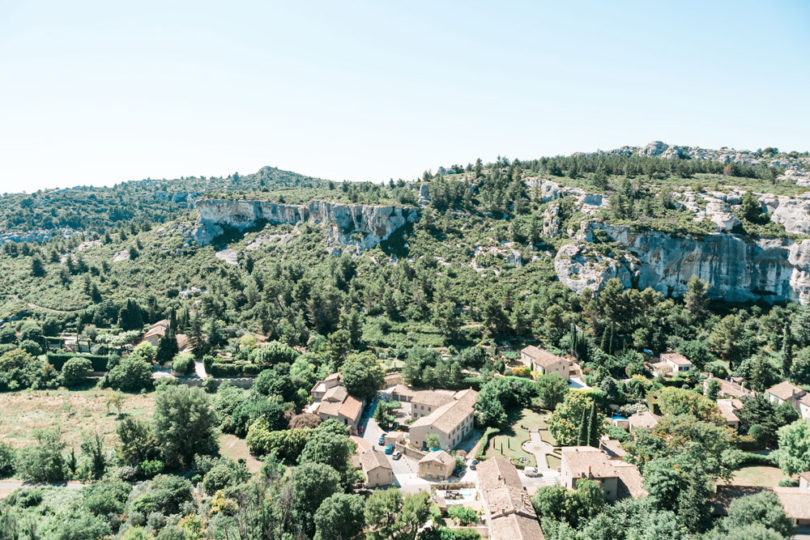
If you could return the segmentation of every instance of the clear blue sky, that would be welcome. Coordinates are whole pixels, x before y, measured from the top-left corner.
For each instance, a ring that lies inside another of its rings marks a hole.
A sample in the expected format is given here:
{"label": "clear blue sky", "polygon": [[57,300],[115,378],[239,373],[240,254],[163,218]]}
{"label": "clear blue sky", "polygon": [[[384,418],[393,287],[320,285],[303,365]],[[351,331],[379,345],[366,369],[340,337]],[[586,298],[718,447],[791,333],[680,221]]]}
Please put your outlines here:
{"label": "clear blue sky", "polygon": [[425,169],[500,155],[523,158],[642,144],[655,139],[689,145],[810,150],[810,1],[558,2],[187,2],[35,2],[0,0],[0,192],[82,184],[111,184],[129,179],[249,173],[266,164],[330,179],[371,180],[417,176]]}

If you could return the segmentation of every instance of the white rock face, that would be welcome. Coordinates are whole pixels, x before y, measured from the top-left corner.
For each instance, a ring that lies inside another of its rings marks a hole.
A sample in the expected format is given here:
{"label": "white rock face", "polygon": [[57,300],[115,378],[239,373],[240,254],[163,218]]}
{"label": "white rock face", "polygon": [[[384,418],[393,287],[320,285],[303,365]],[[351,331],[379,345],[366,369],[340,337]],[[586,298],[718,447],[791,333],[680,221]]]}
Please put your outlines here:
{"label": "white rock face", "polygon": [[774,197],[772,196],[763,200],[768,209],[771,214],[771,220],[784,226],[786,231],[791,233],[806,234],[810,234],[810,199],[804,196],[794,197],[788,197],[784,196]]}
{"label": "white rock face", "polygon": [[586,288],[595,291],[599,291],[609,279],[618,278],[625,287],[631,286],[632,270],[634,265],[597,254],[588,244],[567,244],[560,249],[555,257],[554,265],[555,271],[561,282],[580,295]]}
{"label": "white rock face", "polygon": [[587,245],[563,246],[555,260],[555,269],[561,281],[578,293],[584,289],[582,274],[589,275],[588,288],[599,287],[610,277],[618,277],[624,283],[634,282],[641,289],[651,287],[660,292],[677,297],[686,293],[688,280],[695,275],[711,284],[709,296],[716,299],[739,302],[761,299],[774,302],[795,301],[807,304],[810,299],[810,239],[798,243],[789,239],[761,239],[753,242],[736,235],[724,233],[709,234],[702,237],[678,237],[666,233],[649,231],[637,232],[627,227],[590,223],[585,226],[584,239],[590,242],[594,230],[603,228],[609,241],[620,243],[638,262],[634,265],[624,265],[631,278],[626,280],[621,269],[596,266],[594,262],[562,263],[566,256],[578,262],[572,255],[588,249]]}
{"label": "white rock face", "polygon": [[342,246],[356,245],[359,249],[370,249],[389,238],[391,234],[418,218],[419,212],[416,208],[389,206],[380,206],[345,204],[314,200],[305,205],[297,205],[251,200],[204,200],[196,202],[200,214],[197,226],[191,234],[198,245],[207,245],[224,232],[224,227],[229,227],[240,231],[264,222],[273,224],[311,222],[322,225],[328,230],[330,237]]}

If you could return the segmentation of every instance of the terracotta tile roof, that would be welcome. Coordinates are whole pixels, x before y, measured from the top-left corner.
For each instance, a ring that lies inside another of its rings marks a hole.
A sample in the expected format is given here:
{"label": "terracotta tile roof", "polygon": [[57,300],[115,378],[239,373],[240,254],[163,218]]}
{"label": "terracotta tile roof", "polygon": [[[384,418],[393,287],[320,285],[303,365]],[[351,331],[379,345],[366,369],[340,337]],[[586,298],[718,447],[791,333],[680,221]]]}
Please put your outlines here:
{"label": "terracotta tile roof", "polygon": [[677,365],[682,366],[691,366],[692,362],[680,353],[674,352],[670,352],[661,354],[660,358],[662,362],[671,362]]}
{"label": "terracotta tile roof", "polygon": [[621,458],[628,454],[623,448],[620,441],[612,439],[605,437],[600,440],[600,447],[604,449],[609,455]]}
{"label": "terracotta tile roof", "polygon": [[380,467],[387,469],[392,469],[390,462],[386,459],[384,453],[372,450],[364,452],[360,455],[360,462],[364,473],[368,474],[368,472]]}
{"label": "terracotta tile roof", "polygon": [[176,339],[179,351],[185,348],[189,345],[189,341],[190,341],[188,336],[184,334],[176,334]]}
{"label": "terracotta tile roof", "polygon": [[577,446],[575,447],[563,447],[561,450],[562,461],[572,473],[573,478],[590,478],[597,479],[618,477],[616,471],[606,454],[596,448],[588,446]]}
{"label": "terracotta tile roof", "polygon": [[[721,414],[727,423],[735,423],[740,422],[734,411],[742,408],[742,404],[739,400],[727,399],[718,399],[717,404]],[[739,407],[735,406],[739,403]]]}
{"label": "terracotta tile roof", "polygon": [[787,517],[794,520],[810,520],[810,491],[797,487],[775,487],[773,490],[781,502]]}
{"label": "terracotta tile roof", "polygon": [[533,346],[528,346],[520,351],[521,353],[530,357],[534,363],[543,367],[548,367],[561,362],[568,362],[565,358],[553,354],[543,349]]}
{"label": "terracotta tile roof", "polygon": [[161,336],[165,335],[166,331],[169,326],[169,321],[165,319],[160,321],[159,321],[152,325],[145,335],[144,338],[156,336]]}
{"label": "terracotta tile roof", "polygon": [[360,437],[356,436],[349,436],[350,440],[355,443],[356,446],[355,453],[359,455],[367,451],[372,451],[372,446],[370,442]]}
{"label": "terracotta tile roof", "polygon": [[455,398],[434,410],[428,415],[421,417],[411,424],[411,428],[423,426],[431,426],[443,432],[448,434],[455,429],[474,412],[473,408],[478,393],[473,390],[469,389],[456,393]]}
{"label": "terracotta tile roof", "polygon": [[736,398],[749,397],[754,396],[754,391],[751,390],[734,381],[712,377],[706,379],[706,384],[713,379],[719,383],[719,390],[718,394]]}
{"label": "terracotta tile roof", "polygon": [[396,384],[392,390],[392,396],[399,396],[407,398],[409,401],[415,393],[415,391],[403,384]]}
{"label": "terracotta tile roof", "polygon": [[716,493],[712,500],[713,512],[717,515],[726,515],[731,502],[738,498],[768,490],[774,493],[780,501],[787,517],[793,520],[810,520],[810,491],[797,487],[778,487],[772,488],[756,486],[717,485]]}
{"label": "terracotta tile roof", "polygon": [[647,428],[651,429],[657,425],[660,417],[649,411],[642,411],[632,415],[628,418],[631,428]]}
{"label": "terracotta tile roof", "polygon": [[545,537],[536,518],[532,518],[519,514],[512,514],[495,518],[490,521],[490,537],[494,540],[545,540]]}
{"label": "terracotta tile roof", "polygon": [[420,459],[418,463],[437,462],[444,466],[455,463],[455,458],[447,452],[442,450],[430,452]]}
{"label": "terracotta tile roof", "polygon": [[334,418],[338,418],[338,412],[342,406],[342,402],[332,401],[322,401],[317,409],[317,413]]}
{"label": "terracotta tile roof", "polygon": [[584,478],[591,479],[598,479],[617,478],[619,482],[619,498],[626,496],[636,498],[648,495],[643,486],[642,477],[637,467],[633,464],[618,460],[612,460],[602,451],[596,448],[586,446],[584,447],[563,447],[561,452],[563,465],[570,470],[574,479]]}
{"label": "terracotta tile roof", "polygon": [[447,403],[453,400],[453,393],[448,391],[434,390],[423,390],[421,391],[416,391],[411,393],[411,402],[413,403],[420,404],[432,407],[438,407]]}
{"label": "terracotta tile roof", "polygon": [[529,497],[522,485],[520,478],[515,467],[507,460],[496,456],[478,464],[478,482],[481,496],[485,503],[489,518],[491,539],[496,540],[542,540],[544,537]]}
{"label": "terracotta tile roof", "polygon": [[800,388],[786,381],[784,381],[768,389],[767,392],[783,400],[793,399],[795,397],[801,397],[805,392]]}
{"label": "terracotta tile roof", "polygon": [[349,395],[342,404],[338,410],[338,414],[350,419],[355,422],[359,419],[363,406],[363,402],[354,397]]}
{"label": "terracotta tile roof", "polygon": [[626,491],[622,495],[626,494],[633,498],[638,498],[649,495],[643,485],[643,479],[641,473],[635,465],[622,461],[614,460],[613,464],[620,482],[623,491]]}
{"label": "terracotta tile roof", "polygon": [[327,390],[324,395],[322,401],[329,401],[338,402],[342,403],[346,398],[348,394],[344,386],[336,386]]}

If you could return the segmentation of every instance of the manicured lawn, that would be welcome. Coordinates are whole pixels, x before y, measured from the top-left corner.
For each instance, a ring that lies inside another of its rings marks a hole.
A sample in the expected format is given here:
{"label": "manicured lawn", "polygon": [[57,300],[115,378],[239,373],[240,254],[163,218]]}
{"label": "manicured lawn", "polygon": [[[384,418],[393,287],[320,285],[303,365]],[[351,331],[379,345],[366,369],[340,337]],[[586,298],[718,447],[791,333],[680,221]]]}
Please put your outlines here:
{"label": "manicured lawn", "polygon": [[510,427],[506,430],[492,438],[486,452],[486,456],[501,456],[509,459],[518,458],[525,458],[524,465],[531,466],[536,466],[535,456],[522,450],[521,445],[530,438],[529,429],[547,429],[547,422],[550,417],[550,413],[539,413],[530,409],[510,411]]}
{"label": "manicured lawn", "polygon": [[548,467],[552,469],[555,469],[560,466],[561,462],[561,458],[548,454],[546,454],[546,459]]}
{"label": "manicured lawn", "polygon": [[[104,436],[105,443],[111,447],[119,442],[116,433],[117,411],[111,403],[108,407],[108,399],[115,393],[111,390],[90,389],[77,391],[59,390],[11,392],[0,393],[0,440],[8,443],[17,448],[36,443],[35,432],[40,429],[57,426],[61,429],[63,440],[78,451],[83,435],[97,432]],[[121,413],[137,418],[150,417],[154,410],[154,393],[146,394],[125,394]]]}
{"label": "manicured lawn", "polygon": [[750,466],[743,467],[734,473],[731,484],[736,485],[745,485],[771,487],[777,487],[779,483],[784,477],[780,469],[776,467],[764,466]]}

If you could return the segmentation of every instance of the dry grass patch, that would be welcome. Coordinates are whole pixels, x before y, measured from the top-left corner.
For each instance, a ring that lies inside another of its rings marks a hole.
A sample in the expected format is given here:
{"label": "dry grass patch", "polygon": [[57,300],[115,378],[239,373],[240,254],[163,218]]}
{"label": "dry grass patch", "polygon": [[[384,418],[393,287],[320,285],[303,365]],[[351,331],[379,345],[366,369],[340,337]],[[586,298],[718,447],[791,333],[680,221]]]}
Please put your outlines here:
{"label": "dry grass patch", "polygon": [[[17,448],[34,444],[36,431],[45,428],[60,427],[65,444],[78,449],[84,433],[98,432],[104,436],[105,442],[108,446],[113,446],[119,442],[116,434],[117,409],[109,399],[116,393],[109,389],[92,389],[79,391],[57,390],[0,393],[0,439]],[[154,393],[147,394],[123,394],[122,413],[137,418],[150,417],[154,410]]]}
{"label": "dry grass patch", "polygon": [[779,483],[784,477],[782,472],[778,467],[766,466],[747,466],[735,471],[730,484],[735,485],[760,486],[767,487],[777,487]]}

